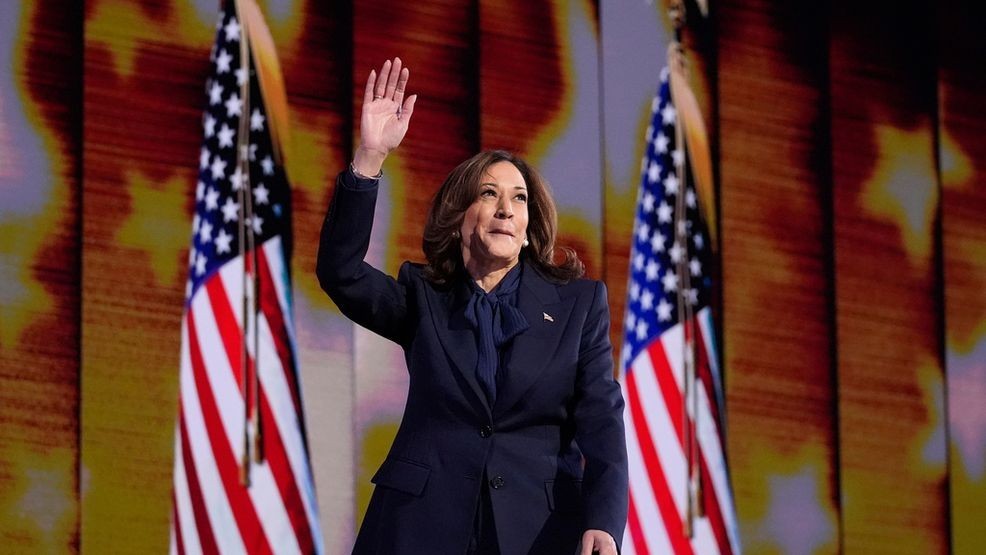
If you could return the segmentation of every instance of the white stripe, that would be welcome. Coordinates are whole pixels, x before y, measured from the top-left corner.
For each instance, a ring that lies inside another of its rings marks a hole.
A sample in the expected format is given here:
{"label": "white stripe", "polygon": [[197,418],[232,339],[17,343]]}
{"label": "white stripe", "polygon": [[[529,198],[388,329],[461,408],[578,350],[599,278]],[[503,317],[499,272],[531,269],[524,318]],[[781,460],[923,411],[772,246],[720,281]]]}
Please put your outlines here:
{"label": "white stripe", "polygon": [[313,540],[317,544],[320,537],[317,504],[311,472],[301,436],[301,430],[290,389],[284,373],[284,369],[273,342],[272,333],[266,318],[262,315],[259,322],[260,330],[260,377],[287,455],[294,482],[299,489]]}
{"label": "white stripe", "polygon": [[[225,350],[222,338],[213,315],[212,306],[207,296],[203,295],[193,301],[199,341],[203,358],[214,399],[219,410],[228,446],[232,449],[236,461],[240,463],[243,451],[244,401]],[[269,465],[265,463],[251,466],[251,487],[247,490],[268,541],[275,553],[296,553],[299,548]],[[211,279],[222,279],[222,272]]]}
{"label": "white stripe", "polygon": [[654,553],[672,553],[672,546],[652,488],[638,441],[637,431],[634,426],[630,407],[630,403],[637,403],[637,400],[627,396],[624,417],[627,441],[629,480],[629,489],[633,494],[635,506],[641,533],[650,551]]}
{"label": "white stripe", "polygon": [[188,486],[188,478],[185,471],[182,448],[180,438],[180,424],[176,423],[175,438],[175,462],[173,482],[175,497],[175,517],[180,531],[180,538],[175,537],[175,524],[172,525],[172,549],[176,548],[174,541],[180,541],[183,547],[183,551],[188,554],[198,554],[202,551]]}
{"label": "white stripe", "polygon": [[[220,552],[243,553],[245,549],[229,504],[206,431],[205,425],[193,376],[189,354],[187,325],[183,325],[183,338],[181,372],[181,393],[184,410],[185,424],[192,456],[203,499],[217,546]],[[196,297],[204,296],[205,292],[200,289]]]}
{"label": "white stripe", "polygon": [[175,538],[174,527],[172,527],[169,534],[170,539],[169,550],[169,555],[177,555],[177,547],[175,542]]}

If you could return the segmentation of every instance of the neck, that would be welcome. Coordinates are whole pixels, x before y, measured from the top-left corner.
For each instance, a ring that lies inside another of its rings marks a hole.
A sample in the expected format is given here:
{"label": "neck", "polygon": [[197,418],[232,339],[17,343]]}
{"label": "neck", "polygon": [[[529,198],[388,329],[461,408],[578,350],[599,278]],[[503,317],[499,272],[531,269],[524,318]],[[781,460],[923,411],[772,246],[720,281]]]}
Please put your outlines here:
{"label": "neck", "polygon": [[494,289],[511,269],[518,264],[518,258],[505,265],[482,265],[473,261],[466,264],[466,269],[470,276],[477,284],[481,288],[488,293]]}

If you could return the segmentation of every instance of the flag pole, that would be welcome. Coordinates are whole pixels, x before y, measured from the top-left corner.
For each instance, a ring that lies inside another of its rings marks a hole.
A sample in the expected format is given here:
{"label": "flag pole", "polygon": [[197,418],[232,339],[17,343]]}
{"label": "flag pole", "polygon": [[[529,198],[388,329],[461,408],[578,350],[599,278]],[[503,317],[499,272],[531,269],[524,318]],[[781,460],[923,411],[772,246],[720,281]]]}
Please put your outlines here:
{"label": "flag pole", "polygon": [[[239,79],[239,90],[242,106],[237,132],[236,171],[240,176],[240,185],[237,191],[240,209],[240,218],[238,223],[240,255],[243,262],[242,293],[241,389],[244,405],[244,442],[241,463],[241,484],[250,487],[250,470],[253,459],[260,461],[262,456],[258,453],[260,441],[258,414],[257,340],[258,336],[256,313],[257,288],[255,266],[256,251],[254,230],[252,225],[254,217],[252,203],[249,158],[249,125],[247,115],[250,111],[250,54],[245,19],[241,17],[240,2],[234,0],[235,12],[240,25],[240,62],[238,70],[246,77]],[[248,346],[249,340],[254,343],[252,362]]]}
{"label": "flag pole", "polygon": [[[683,328],[684,396],[683,411],[683,435],[686,460],[686,508],[683,527],[686,538],[694,537],[695,519],[704,516],[701,471],[701,456],[698,438],[699,419],[695,342],[695,323],[691,295],[687,210],[688,172],[688,151],[683,119],[676,112],[675,123],[675,146],[679,154],[673,157],[675,172],[679,179],[679,187],[676,198],[674,229],[674,245],[677,249],[676,271],[679,277],[679,285],[677,293],[679,320]],[[682,30],[686,23],[686,9],[683,0],[671,0],[668,14],[674,29],[675,38],[668,47],[669,81],[684,73],[685,55],[681,40]],[[677,107],[674,96],[675,87],[671,87],[672,104]]]}

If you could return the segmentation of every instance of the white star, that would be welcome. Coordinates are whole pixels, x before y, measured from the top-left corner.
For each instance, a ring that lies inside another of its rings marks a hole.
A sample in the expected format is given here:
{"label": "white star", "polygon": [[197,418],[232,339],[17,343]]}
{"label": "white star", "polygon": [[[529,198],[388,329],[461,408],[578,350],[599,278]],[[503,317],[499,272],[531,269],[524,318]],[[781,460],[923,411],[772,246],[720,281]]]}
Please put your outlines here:
{"label": "white star", "polygon": [[196,201],[202,201],[205,191],[205,185],[202,181],[198,181],[196,187]]}
{"label": "white star", "polygon": [[672,124],[675,120],[676,112],[672,106],[668,105],[661,111],[661,115],[663,124],[668,125]]}
{"label": "white star", "polygon": [[649,192],[644,195],[642,202],[643,208],[646,213],[650,213],[653,211],[656,198]]}
{"label": "white star", "polygon": [[640,293],[640,285],[635,281],[633,281],[630,288],[630,292],[631,300],[635,302],[638,300]]}
{"label": "white star", "polygon": [[641,300],[641,308],[644,310],[651,310],[653,306],[654,294],[648,289],[642,293]]}
{"label": "white star", "polygon": [[671,259],[671,261],[677,264],[681,260],[684,250],[681,246],[678,241],[675,241],[672,246],[668,253]]}
{"label": "white star", "polygon": [[664,223],[670,223],[671,221],[673,211],[670,205],[662,201],[662,202],[658,209],[658,218],[659,222]]}
{"label": "white star", "polygon": [[629,361],[631,355],[630,350],[631,348],[628,342],[625,342],[621,350],[621,354],[622,366],[626,366]]}
{"label": "white star", "polygon": [[662,154],[667,152],[669,141],[668,137],[661,132],[658,136],[656,140],[655,145],[656,152]]}
{"label": "white star", "polygon": [[251,130],[258,131],[263,131],[265,118],[259,109],[255,108],[251,115],[250,122],[250,126]]}
{"label": "white star", "polygon": [[656,253],[659,252],[663,252],[665,248],[666,237],[657,230],[652,237],[650,242],[652,250]]}
{"label": "white star", "polygon": [[265,187],[263,183],[261,183],[253,190],[256,204],[259,205],[265,205],[269,203],[269,190]]}
{"label": "white star", "polygon": [[216,248],[218,254],[221,254],[230,252],[230,244],[233,237],[230,234],[226,233],[225,229],[221,229],[215,240]]}
{"label": "white star", "polygon": [[212,179],[222,179],[225,175],[225,169],[227,164],[218,156],[215,156],[212,163],[211,168]]}
{"label": "white star", "polygon": [[225,34],[225,41],[231,42],[238,41],[240,37],[240,27],[235,17],[230,19],[229,23],[226,24],[224,28]]}
{"label": "white star", "polygon": [[186,286],[185,295],[186,299],[189,298],[192,292],[192,281],[193,280],[189,279],[186,282]]}
{"label": "white star", "polygon": [[205,272],[205,268],[207,260],[200,252],[196,258],[195,267],[195,271],[197,276],[202,276]]}
{"label": "white star", "polygon": [[218,134],[218,143],[220,148],[231,148],[233,145],[233,138],[236,132],[225,123],[224,122]]}
{"label": "white star", "polygon": [[224,218],[224,222],[236,221],[238,220],[239,204],[233,201],[231,197],[228,197],[225,204],[223,205],[222,210]]}
{"label": "white star", "polygon": [[637,322],[636,329],[636,336],[637,340],[642,340],[647,337],[648,325],[645,320],[642,319]]}
{"label": "white star", "polygon": [[655,161],[651,161],[647,173],[648,179],[650,183],[656,183],[659,178],[660,172],[659,167]]}
{"label": "white star", "polygon": [[212,211],[218,208],[218,199],[220,194],[214,187],[210,187],[207,192],[205,196],[206,211]]}
{"label": "white star", "polygon": [[659,303],[657,307],[657,312],[659,321],[671,321],[671,311],[673,307],[666,299],[662,298]]}
{"label": "white star", "polygon": [[659,267],[657,263],[652,259],[647,262],[645,273],[647,281],[653,281],[657,279],[659,274]]}
{"label": "white star", "polygon": [[633,266],[636,271],[642,271],[644,266],[645,259],[643,253],[637,253],[634,257],[633,262]]}
{"label": "white star", "polygon": [[251,224],[253,231],[256,235],[262,235],[262,225],[264,221],[259,215],[254,214],[252,218]]}
{"label": "white star", "polygon": [[689,288],[686,293],[688,302],[692,305],[698,305],[698,291],[694,288]]}
{"label": "white star", "polygon": [[224,91],[223,87],[217,81],[213,81],[211,86],[208,92],[210,99],[210,105],[214,105],[219,104],[222,100],[222,94]]}
{"label": "white star", "polygon": [[667,195],[676,195],[678,191],[679,186],[679,182],[675,174],[669,173],[663,184]]}
{"label": "white star", "polygon": [[203,124],[205,136],[207,138],[211,138],[214,133],[216,121],[210,114],[206,114],[204,120]]}
{"label": "white star", "polygon": [[196,213],[193,218],[193,233],[197,234],[199,229],[200,223],[200,217],[198,213]]}
{"label": "white star", "polygon": [[690,274],[696,277],[702,275],[702,269],[700,261],[696,258],[692,258],[689,264]]}
{"label": "white star", "polygon": [[652,100],[652,103],[651,108],[652,114],[656,112],[658,112],[657,111],[659,107],[659,99],[656,95]]}
{"label": "white star", "polygon": [[234,92],[226,102],[224,103],[227,111],[227,117],[231,117],[238,116],[242,115],[242,103],[237,93]]}
{"label": "white star", "polygon": [[231,185],[233,191],[239,191],[242,187],[244,183],[245,179],[245,175],[243,174],[239,165],[238,164],[234,172],[230,177],[230,181]]}
{"label": "white star", "polygon": [[212,240],[212,236],[213,226],[207,220],[202,222],[198,235],[201,243],[207,243]]}
{"label": "white star", "polygon": [[693,190],[688,189],[686,193],[686,203],[689,208],[696,208],[696,196]]}
{"label": "white star", "polygon": [[202,147],[200,154],[200,169],[204,170],[209,167],[209,163],[210,153],[206,147]]}
{"label": "white star", "polygon": [[632,311],[627,311],[626,317],[624,323],[627,330],[631,330],[635,327],[636,321],[636,317]]}
{"label": "white star", "polygon": [[194,264],[194,262],[197,252],[194,246],[194,244],[190,249],[189,253],[188,264],[190,266]]}
{"label": "white star", "polygon": [[678,279],[674,272],[669,269],[662,279],[663,288],[665,292],[672,292],[677,290],[677,285]]}
{"label": "white star", "polygon": [[636,234],[639,240],[643,242],[647,240],[649,236],[650,232],[650,226],[645,222],[641,222],[637,229],[637,233]]}
{"label": "white star", "polygon": [[675,149],[671,154],[674,165],[679,167],[683,165],[684,161],[684,152],[680,149]]}
{"label": "white star", "polygon": [[217,72],[221,74],[230,71],[230,64],[233,58],[225,49],[222,49],[217,57],[216,62]]}
{"label": "white star", "polygon": [[244,68],[240,68],[234,72],[236,77],[237,85],[241,87],[246,83],[247,77],[247,70]]}
{"label": "white star", "polygon": [[662,83],[667,82],[667,81],[669,77],[669,68],[664,66],[660,72],[660,80]]}
{"label": "white star", "polygon": [[704,245],[704,238],[700,233],[696,233],[692,238],[694,243],[697,250],[701,250]]}
{"label": "white star", "polygon": [[262,169],[265,175],[273,175],[274,171],[274,164],[272,159],[268,154],[261,162]]}

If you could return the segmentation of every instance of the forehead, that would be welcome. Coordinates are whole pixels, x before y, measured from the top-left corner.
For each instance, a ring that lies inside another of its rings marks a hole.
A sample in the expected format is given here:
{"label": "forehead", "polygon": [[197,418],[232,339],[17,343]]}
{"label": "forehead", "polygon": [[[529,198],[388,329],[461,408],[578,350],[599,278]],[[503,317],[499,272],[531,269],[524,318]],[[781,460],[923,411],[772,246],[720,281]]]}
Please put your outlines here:
{"label": "forehead", "polygon": [[489,166],[482,177],[480,184],[483,185],[489,184],[512,188],[526,188],[526,184],[522,175],[518,168],[512,163],[508,161],[499,161]]}

